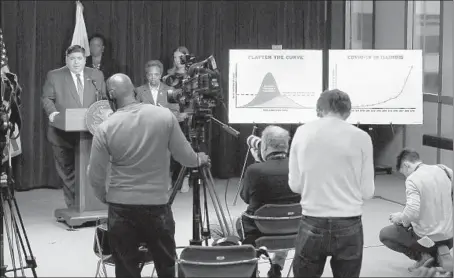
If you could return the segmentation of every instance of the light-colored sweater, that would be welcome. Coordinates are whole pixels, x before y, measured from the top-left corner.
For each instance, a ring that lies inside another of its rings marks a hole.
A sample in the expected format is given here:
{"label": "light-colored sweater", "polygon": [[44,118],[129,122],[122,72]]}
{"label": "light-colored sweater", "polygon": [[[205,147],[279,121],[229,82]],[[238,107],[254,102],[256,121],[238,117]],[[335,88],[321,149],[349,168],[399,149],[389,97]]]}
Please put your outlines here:
{"label": "light-colored sweater", "polygon": [[[167,204],[169,197],[168,187],[170,183],[170,153],[178,162],[187,167],[196,167],[198,163],[198,158],[181,130],[176,118],[169,109],[148,104],[133,104],[120,109],[100,125],[93,139],[88,175],[89,182],[98,198],[109,203],[137,205],[158,205]],[[109,161],[112,168],[108,171]]]}
{"label": "light-colored sweater", "polygon": [[411,223],[416,234],[421,237],[427,236],[434,241],[440,241],[449,239],[453,237],[453,218],[452,200],[451,196],[452,188],[451,180],[453,173],[451,169],[443,165],[428,165],[422,164],[411,174],[407,178],[405,183],[406,187],[406,205],[403,211],[403,222],[407,225]]}
{"label": "light-colored sweater", "polygon": [[316,217],[350,217],[362,215],[362,208],[363,200],[372,198],[375,190],[374,179],[373,150],[371,138],[367,133],[352,125],[338,118],[326,117],[308,123],[298,128],[294,136],[291,146],[289,160],[289,185],[293,192],[301,194],[302,211],[304,215]]}

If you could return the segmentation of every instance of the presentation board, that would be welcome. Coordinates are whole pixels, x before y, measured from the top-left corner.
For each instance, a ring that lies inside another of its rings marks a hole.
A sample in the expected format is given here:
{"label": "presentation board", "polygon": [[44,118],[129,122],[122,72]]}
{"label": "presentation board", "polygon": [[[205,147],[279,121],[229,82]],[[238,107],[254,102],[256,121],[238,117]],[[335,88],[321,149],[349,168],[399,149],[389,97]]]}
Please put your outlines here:
{"label": "presentation board", "polygon": [[229,123],[274,123],[278,124],[303,123],[316,119],[315,104],[323,89],[323,56],[321,50],[236,50],[230,50],[229,57]]}
{"label": "presentation board", "polygon": [[352,104],[352,111],[348,121],[353,124],[390,125],[407,125],[423,123],[423,63],[421,50],[329,50],[329,88],[343,91],[349,94]]}

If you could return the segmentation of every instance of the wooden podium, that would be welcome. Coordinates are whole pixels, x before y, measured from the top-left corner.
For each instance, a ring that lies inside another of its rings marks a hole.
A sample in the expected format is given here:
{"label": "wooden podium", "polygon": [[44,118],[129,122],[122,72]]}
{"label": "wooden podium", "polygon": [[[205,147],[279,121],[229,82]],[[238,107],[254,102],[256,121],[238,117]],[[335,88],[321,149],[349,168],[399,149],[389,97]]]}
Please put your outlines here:
{"label": "wooden podium", "polygon": [[87,168],[90,156],[92,140],[92,136],[88,131],[85,121],[85,116],[87,109],[83,108],[79,109],[67,109],[56,116],[53,123],[51,123],[52,126],[66,132],[75,132],[79,133],[79,139],[76,147],[75,164],[75,181],[76,185],[75,192],[76,203],[74,207],[63,209],[59,209],[55,210],[54,214],[58,221],[66,222],[67,225],[71,227],[81,226],[87,222],[91,222],[103,218],[107,218],[107,206],[99,201],[94,195],[92,187],[88,184],[87,177]]}

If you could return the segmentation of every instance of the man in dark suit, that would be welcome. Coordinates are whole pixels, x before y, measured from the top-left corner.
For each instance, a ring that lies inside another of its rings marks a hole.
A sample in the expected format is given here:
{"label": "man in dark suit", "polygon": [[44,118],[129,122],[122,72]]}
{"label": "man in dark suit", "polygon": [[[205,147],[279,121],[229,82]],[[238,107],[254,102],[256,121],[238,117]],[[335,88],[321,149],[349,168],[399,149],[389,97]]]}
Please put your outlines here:
{"label": "man in dark suit", "polygon": [[[168,108],[177,118],[180,123],[186,118],[186,113],[180,113],[180,108],[178,103],[169,103],[167,97],[168,92],[175,90],[161,81],[163,70],[163,64],[157,60],[151,60],[146,63],[145,68],[147,83],[137,88],[136,89],[137,98],[140,102],[147,103]],[[171,164],[172,180],[172,184],[175,183],[181,168],[181,167],[176,161],[172,160]],[[189,186],[187,182],[184,182],[182,188],[182,192],[188,192]]]}
{"label": "man in dark suit", "polygon": [[[61,68],[49,71],[43,89],[42,102],[45,112],[49,119],[50,123],[54,122],[55,117],[61,112],[68,108],[87,108],[97,100],[97,96],[104,98],[106,90],[103,73],[91,68],[85,67],[86,60],[84,48],[78,45],[73,45],[68,48],[66,52],[66,66]],[[56,169],[63,182],[63,189],[65,200],[68,208],[73,206],[75,202],[75,149],[78,138],[78,133],[67,133],[54,127],[49,124],[48,128],[47,137],[52,146],[56,165]]]}

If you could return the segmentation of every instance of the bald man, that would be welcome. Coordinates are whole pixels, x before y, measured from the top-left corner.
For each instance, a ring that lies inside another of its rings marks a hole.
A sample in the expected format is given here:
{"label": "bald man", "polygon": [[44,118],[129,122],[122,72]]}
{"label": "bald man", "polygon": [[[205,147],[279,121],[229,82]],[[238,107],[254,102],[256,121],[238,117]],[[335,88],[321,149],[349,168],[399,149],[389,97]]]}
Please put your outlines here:
{"label": "bald man", "polygon": [[[187,167],[196,167],[210,163],[207,155],[203,153],[195,153],[180,128],[176,118],[169,109],[149,104],[139,103],[134,96],[134,87],[129,77],[123,74],[116,74],[107,80],[108,96],[115,113],[100,125],[94,136],[88,170],[88,179],[94,189],[95,195],[103,202],[108,204],[108,220],[109,240],[115,263],[116,277],[141,277],[139,243],[145,243],[153,258],[158,277],[174,277],[175,269],[176,248],[174,239],[175,227],[171,208],[168,204],[169,196],[168,187],[170,183],[169,166],[171,154],[179,163]],[[111,165],[109,177],[110,181],[106,189],[107,167],[110,161]]]}

